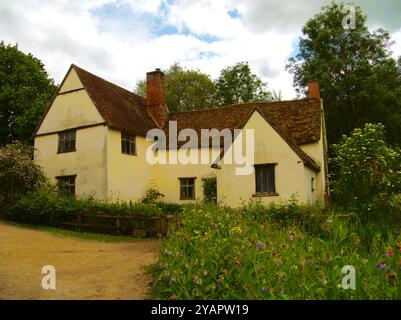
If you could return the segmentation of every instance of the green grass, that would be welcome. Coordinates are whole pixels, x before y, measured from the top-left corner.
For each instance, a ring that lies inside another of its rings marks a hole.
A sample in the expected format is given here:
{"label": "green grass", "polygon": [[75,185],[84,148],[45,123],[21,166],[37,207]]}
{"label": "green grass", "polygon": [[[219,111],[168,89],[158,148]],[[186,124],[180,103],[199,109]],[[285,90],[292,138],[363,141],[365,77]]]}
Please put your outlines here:
{"label": "green grass", "polygon": [[[214,206],[204,206],[194,205],[185,207],[174,232],[170,232],[169,238],[161,240],[161,252],[158,265],[153,267],[154,280],[153,285],[153,299],[214,299],[218,300],[231,299],[318,299],[401,299],[401,238],[399,234],[389,233],[378,226],[358,226],[346,220],[337,220],[335,216],[331,221],[317,228],[314,221],[311,229],[306,218],[301,225],[296,219],[292,225],[289,210],[303,212],[309,208],[288,207],[288,205],[263,208],[259,206],[257,216],[252,206],[244,210],[236,210]],[[356,290],[344,290],[341,285],[343,277],[342,268],[348,265],[354,266],[356,270]],[[287,212],[288,218],[285,223],[273,221],[272,216],[277,220],[280,210]]]}
{"label": "green grass", "polygon": [[47,232],[57,236],[66,237],[78,238],[78,239],[99,241],[106,242],[134,242],[143,241],[143,238],[138,238],[127,236],[116,236],[104,234],[81,232],[74,231],[53,227],[44,226],[40,226],[25,224],[17,223],[1,220],[0,222],[6,224],[22,228],[26,228],[28,229]]}

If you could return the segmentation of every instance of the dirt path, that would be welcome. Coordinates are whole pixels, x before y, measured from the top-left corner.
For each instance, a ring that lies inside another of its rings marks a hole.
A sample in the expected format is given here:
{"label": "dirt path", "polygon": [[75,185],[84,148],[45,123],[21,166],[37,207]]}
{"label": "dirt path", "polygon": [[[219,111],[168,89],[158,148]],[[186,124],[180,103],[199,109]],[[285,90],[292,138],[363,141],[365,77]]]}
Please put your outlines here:
{"label": "dirt path", "polygon": [[[41,231],[32,230],[5,224],[0,221],[0,299],[143,299],[147,297],[148,291],[148,285],[151,278],[144,270],[145,266],[155,263],[158,251],[158,240],[147,240],[131,243],[111,243],[89,240],[84,240],[56,235]],[[53,265],[56,270],[56,290],[44,290],[41,285],[42,279],[45,275],[41,273],[43,265]]]}

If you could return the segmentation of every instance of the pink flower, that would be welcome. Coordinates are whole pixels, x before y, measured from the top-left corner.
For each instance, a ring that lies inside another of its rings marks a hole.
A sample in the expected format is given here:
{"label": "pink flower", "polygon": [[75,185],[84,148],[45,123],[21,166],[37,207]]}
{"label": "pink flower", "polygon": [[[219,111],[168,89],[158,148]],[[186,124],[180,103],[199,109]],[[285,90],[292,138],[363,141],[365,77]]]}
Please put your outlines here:
{"label": "pink flower", "polygon": [[389,257],[393,257],[393,253],[392,250],[388,250],[386,253],[386,256]]}

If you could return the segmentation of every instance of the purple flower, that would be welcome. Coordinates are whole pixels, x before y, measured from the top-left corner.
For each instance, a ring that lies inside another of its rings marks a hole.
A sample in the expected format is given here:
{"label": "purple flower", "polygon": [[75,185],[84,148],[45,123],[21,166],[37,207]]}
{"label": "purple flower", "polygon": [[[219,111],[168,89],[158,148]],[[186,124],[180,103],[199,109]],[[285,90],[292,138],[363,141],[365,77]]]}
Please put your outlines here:
{"label": "purple flower", "polygon": [[263,251],[264,247],[263,243],[258,243],[257,246],[261,251],[262,249]]}
{"label": "purple flower", "polygon": [[176,279],[172,279],[171,282],[172,284],[176,284],[177,282],[177,280]]}
{"label": "purple flower", "polygon": [[381,262],[378,262],[376,266],[376,268],[379,268],[383,270],[386,268],[386,265]]}

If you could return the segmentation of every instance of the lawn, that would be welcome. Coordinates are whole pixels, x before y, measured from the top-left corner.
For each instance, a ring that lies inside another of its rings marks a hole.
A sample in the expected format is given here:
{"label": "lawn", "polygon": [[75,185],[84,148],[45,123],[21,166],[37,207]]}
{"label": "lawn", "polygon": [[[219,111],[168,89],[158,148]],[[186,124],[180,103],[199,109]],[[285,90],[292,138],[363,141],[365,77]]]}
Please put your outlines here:
{"label": "lawn", "polygon": [[45,226],[41,226],[29,224],[16,223],[14,222],[0,220],[1,221],[6,224],[12,225],[13,226],[35,230],[44,231],[52,234],[63,237],[69,237],[81,239],[86,240],[91,240],[107,242],[113,243],[124,242],[135,242],[143,240],[143,239],[130,236],[115,236],[106,234],[90,233],[74,231],[64,229],[55,227]]}
{"label": "lawn", "polygon": [[[161,251],[158,265],[154,268],[153,297],[159,299],[401,299],[401,286],[399,280],[401,264],[401,238],[398,231],[391,231],[375,225],[362,225],[350,219],[339,219],[333,212],[318,219],[312,217],[321,210],[317,208],[296,206],[293,202],[268,208],[256,203],[237,210],[210,205],[196,205],[186,206],[177,223],[170,232],[169,237],[161,241]],[[342,285],[343,279],[347,274],[342,272],[344,266],[352,266],[355,270],[356,289],[344,289]],[[311,218],[305,218],[309,213]]]}

